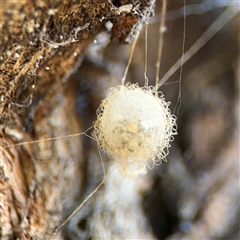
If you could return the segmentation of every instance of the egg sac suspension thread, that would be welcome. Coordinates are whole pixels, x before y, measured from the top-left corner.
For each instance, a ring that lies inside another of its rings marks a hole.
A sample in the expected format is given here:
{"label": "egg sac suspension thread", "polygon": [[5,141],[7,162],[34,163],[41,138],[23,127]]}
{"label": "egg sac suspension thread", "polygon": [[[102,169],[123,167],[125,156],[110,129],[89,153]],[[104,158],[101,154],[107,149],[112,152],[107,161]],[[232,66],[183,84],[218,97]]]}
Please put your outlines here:
{"label": "egg sac suspension thread", "polygon": [[102,101],[97,111],[97,120],[94,124],[94,135],[100,147],[100,149],[108,153],[112,158],[118,162],[122,173],[127,175],[138,174],[142,174],[146,173],[146,166],[151,162],[155,165],[159,164],[163,160],[164,160],[168,152],[169,143],[177,133],[176,119],[174,115],[171,115],[169,108],[170,103],[165,101],[163,94],[160,97],[156,96],[153,88],[148,86],[140,87],[136,84],[132,84],[128,83],[126,86],[120,85],[109,89],[107,96],[107,98]]}

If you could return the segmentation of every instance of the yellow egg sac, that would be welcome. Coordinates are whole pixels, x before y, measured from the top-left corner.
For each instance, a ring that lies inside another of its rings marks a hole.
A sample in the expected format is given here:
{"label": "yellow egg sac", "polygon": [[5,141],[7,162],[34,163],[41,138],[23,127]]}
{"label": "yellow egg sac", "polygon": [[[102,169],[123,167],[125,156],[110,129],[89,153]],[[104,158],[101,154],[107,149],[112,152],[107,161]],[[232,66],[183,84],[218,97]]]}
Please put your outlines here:
{"label": "yellow egg sac", "polygon": [[100,147],[100,149],[106,152],[115,160],[119,162],[121,172],[126,175],[137,174],[142,174],[146,173],[146,167],[151,162],[155,164],[159,164],[165,158],[168,153],[169,142],[173,139],[173,135],[177,134],[176,129],[176,119],[174,115],[171,115],[169,108],[169,103],[166,102],[163,95],[160,97],[156,96],[155,91],[149,86],[140,87],[136,84],[131,84],[129,83],[125,86],[121,85],[110,89],[108,93],[107,98],[102,101],[97,111],[97,120],[94,125],[94,135]]}

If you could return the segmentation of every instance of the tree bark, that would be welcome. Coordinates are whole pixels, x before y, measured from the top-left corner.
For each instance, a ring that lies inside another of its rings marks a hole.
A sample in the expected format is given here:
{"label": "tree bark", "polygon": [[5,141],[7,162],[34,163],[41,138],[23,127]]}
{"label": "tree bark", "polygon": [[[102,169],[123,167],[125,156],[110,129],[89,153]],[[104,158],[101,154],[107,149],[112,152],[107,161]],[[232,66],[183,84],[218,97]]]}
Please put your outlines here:
{"label": "tree bark", "polygon": [[[77,82],[68,78],[81,64],[86,47],[92,42],[97,34],[103,31],[107,32],[106,23],[113,25],[111,29],[111,39],[122,42],[134,35],[133,29],[137,30],[151,5],[150,1],[143,1],[137,4],[126,1],[117,1],[115,5],[108,0],[94,1],[89,0],[83,1],[31,1],[2,1],[1,6],[1,21],[2,29],[0,46],[1,46],[0,112],[1,132],[0,180],[1,184],[0,197],[0,233],[1,239],[47,239],[68,237],[72,234],[62,231],[53,237],[53,233],[66,216],[70,214],[80,201],[82,196],[86,178],[87,165],[85,160],[88,146],[80,136],[73,138],[61,138],[57,140],[32,142],[36,139],[43,139],[62,136],[83,131],[86,123],[80,120],[75,104]],[[78,233],[79,239],[84,239],[86,228],[81,231],[81,223],[79,223],[80,229]],[[120,6],[128,6],[124,11]]]}
{"label": "tree bark", "polygon": [[[91,138],[91,128],[85,135],[75,133],[82,133],[91,126],[96,118],[96,110],[109,88],[120,84],[129,54],[128,46],[118,44],[131,41],[146,20],[146,16],[153,8],[151,0],[134,1],[130,0],[72,1],[64,0],[44,1],[44,0],[1,1],[0,74],[0,222],[0,239],[132,239],[239,239],[239,83],[239,14],[234,18],[184,66],[181,84],[171,84],[160,87],[167,99],[172,102],[172,110],[178,117],[178,135],[172,145],[168,158],[169,162],[149,171],[147,175],[134,178],[125,178],[114,170],[109,178],[101,188],[73,218],[70,222],[54,235],[55,230],[102,180],[103,172],[97,145]],[[183,3],[169,0],[160,78],[182,54],[183,19],[178,17]],[[187,17],[186,38],[185,50],[189,48],[224,10],[228,6],[216,7],[202,15],[193,14]],[[155,85],[155,70],[157,49],[161,1],[157,1],[155,23],[150,24],[148,30],[148,73],[149,85]],[[139,38],[127,80],[144,84],[144,69],[145,65],[144,46],[145,37],[144,32]],[[114,161],[102,152],[103,163],[108,173],[115,168]],[[174,111],[181,88],[181,104],[180,111]],[[172,83],[179,79],[179,71],[167,81]],[[190,10],[193,3],[187,1]],[[175,19],[171,19],[173,10]]]}

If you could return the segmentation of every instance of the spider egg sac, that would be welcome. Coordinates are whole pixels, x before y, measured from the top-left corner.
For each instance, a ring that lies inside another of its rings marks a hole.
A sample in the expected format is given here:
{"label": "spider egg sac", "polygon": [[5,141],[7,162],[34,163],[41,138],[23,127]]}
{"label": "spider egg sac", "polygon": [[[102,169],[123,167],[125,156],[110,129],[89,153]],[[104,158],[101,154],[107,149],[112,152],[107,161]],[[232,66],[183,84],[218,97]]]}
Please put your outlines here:
{"label": "spider egg sac", "polygon": [[146,173],[146,167],[151,162],[156,165],[162,162],[168,153],[169,142],[173,139],[173,135],[177,134],[176,129],[176,120],[175,116],[171,115],[169,108],[169,103],[166,102],[163,96],[159,97],[155,95],[154,89],[146,86],[140,87],[136,84],[131,84],[129,83],[125,86],[121,85],[110,89],[108,93],[107,98],[103,100],[97,111],[97,120],[94,125],[94,135],[100,147],[100,149],[106,152],[119,163],[121,172],[127,175],[138,174],[142,174]]}

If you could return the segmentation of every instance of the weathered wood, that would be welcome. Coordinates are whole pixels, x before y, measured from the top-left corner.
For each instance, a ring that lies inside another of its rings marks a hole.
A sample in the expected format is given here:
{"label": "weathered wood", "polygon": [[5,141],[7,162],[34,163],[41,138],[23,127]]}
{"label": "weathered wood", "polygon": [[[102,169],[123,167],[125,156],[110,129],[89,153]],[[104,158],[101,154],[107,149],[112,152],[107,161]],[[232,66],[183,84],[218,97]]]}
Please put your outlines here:
{"label": "weathered wood", "polygon": [[[1,24],[2,28],[0,42],[1,51],[0,58],[0,109],[1,137],[0,176],[0,239],[40,239],[63,238],[64,234],[60,232],[57,236],[53,236],[54,230],[77,205],[80,201],[87,172],[86,155],[82,137],[69,138],[25,144],[16,146],[17,143],[66,135],[70,133],[76,133],[84,130],[76,110],[75,101],[77,97],[76,82],[69,80],[69,76],[78,68],[82,61],[84,51],[98,33],[108,31],[105,26],[106,22],[112,22],[111,39],[123,42],[134,34],[133,30],[142,22],[150,5],[150,1],[143,1],[139,4],[129,1],[119,1],[116,6],[108,0],[94,1],[90,0],[82,1],[63,1],[28,0],[26,1],[2,1],[1,6]],[[119,6],[133,3],[124,10]],[[79,233],[79,238],[84,239],[84,234]]]}
{"label": "weathered wood", "polygon": [[[146,1],[141,1],[140,10],[127,13],[121,10],[120,6],[131,1],[114,1],[115,7],[108,1],[61,1],[31,1],[7,1],[1,3],[1,22],[3,26],[1,37],[0,97],[1,101],[0,180],[0,239],[95,239],[100,237],[122,239],[134,238],[151,239],[239,239],[239,61],[239,21],[237,16],[230,22],[185,65],[183,70],[181,104],[178,116],[178,135],[172,145],[167,163],[153,169],[145,176],[134,179],[126,179],[114,172],[107,181],[81,211],[54,237],[53,232],[62,222],[102,180],[102,166],[95,142],[82,135],[64,138],[60,137],[86,130],[96,118],[96,109],[110,87],[120,83],[129,55],[125,46],[120,46],[115,41],[110,42],[109,34],[115,40],[125,41],[134,24],[139,20],[143,20],[150,3]],[[183,20],[180,18],[166,21],[167,30],[164,35],[164,45],[160,76],[163,75],[182,53]],[[202,15],[191,15],[187,17],[186,44],[185,49],[189,48],[221,13],[224,9],[219,7]],[[149,25],[148,50],[148,76],[150,84],[154,84],[159,22]],[[127,81],[144,83],[144,34],[139,40]],[[179,94],[179,83],[164,86],[160,89],[171,102],[173,111]],[[183,6],[181,1],[168,1],[168,11],[175,10]],[[103,152],[103,157],[106,170],[114,168],[114,164]],[[17,146],[15,144],[40,139],[46,140]],[[177,72],[169,81],[174,82],[180,78]],[[109,20],[113,25],[110,32],[105,24]],[[73,28],[80,27],[76,37]],[[46,138],[59,137],[59,139],[47,141]],[[92,44],[94,38],[99,44]]]}

